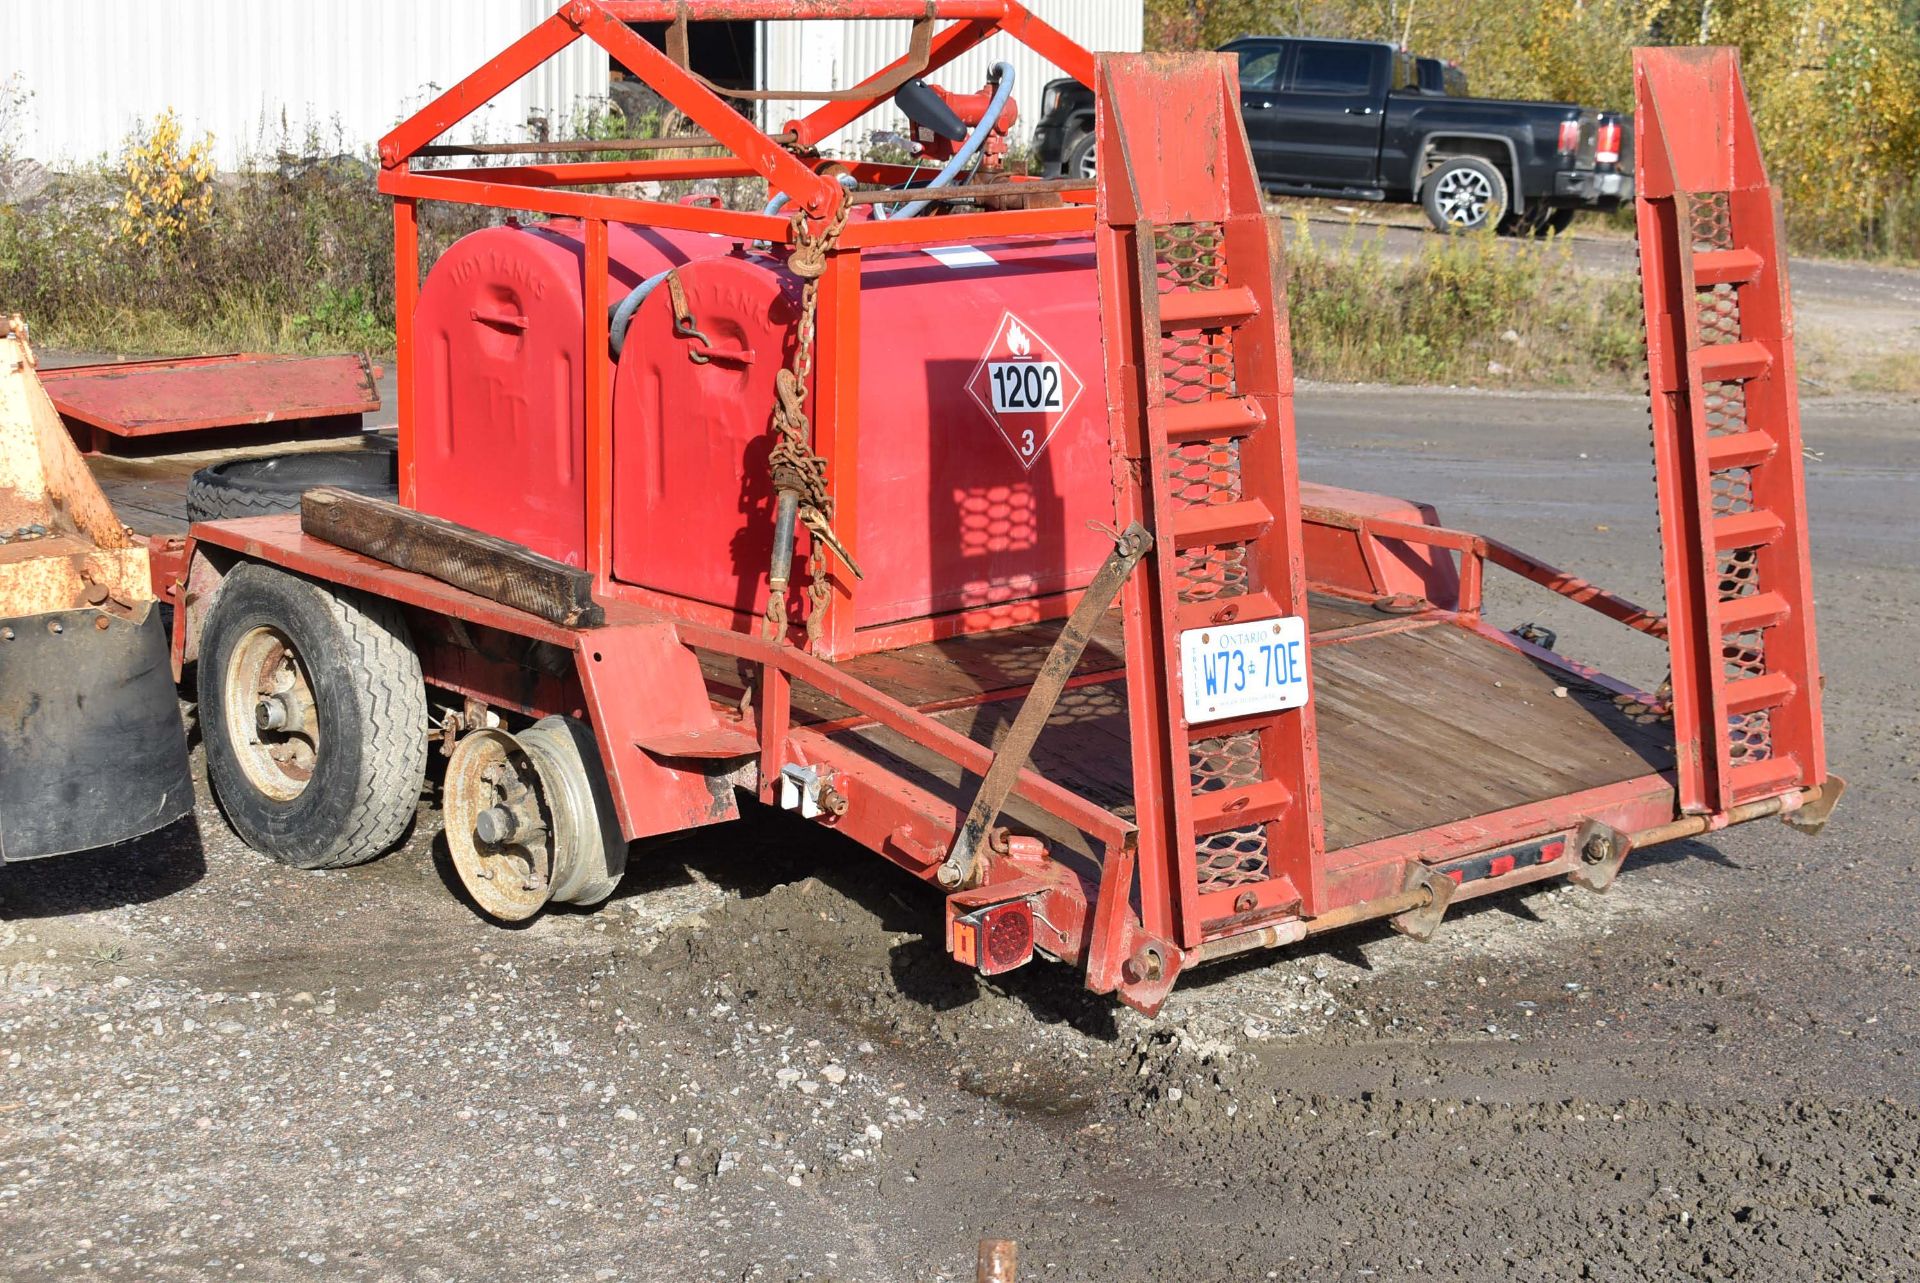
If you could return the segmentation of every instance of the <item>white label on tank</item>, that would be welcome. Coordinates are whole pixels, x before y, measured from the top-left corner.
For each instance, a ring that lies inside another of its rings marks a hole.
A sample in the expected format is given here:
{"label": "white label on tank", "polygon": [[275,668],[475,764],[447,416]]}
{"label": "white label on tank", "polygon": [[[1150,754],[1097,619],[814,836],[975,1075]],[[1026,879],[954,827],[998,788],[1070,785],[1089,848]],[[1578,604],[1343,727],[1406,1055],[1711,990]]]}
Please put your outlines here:
{"label": "white label on tank", "polygon": [[930,247],[923,251],[951,269],[997,266],[997,260],[988,254],[972,246],[955,245]]}
{"label": "white label on tank", "polygon": [[1001,319],[983,355],[966,382],[966,389],[1022,464],[1030,470],[1084,390],[1084,385],[1055,349],[1029,325],[1007,312]]}

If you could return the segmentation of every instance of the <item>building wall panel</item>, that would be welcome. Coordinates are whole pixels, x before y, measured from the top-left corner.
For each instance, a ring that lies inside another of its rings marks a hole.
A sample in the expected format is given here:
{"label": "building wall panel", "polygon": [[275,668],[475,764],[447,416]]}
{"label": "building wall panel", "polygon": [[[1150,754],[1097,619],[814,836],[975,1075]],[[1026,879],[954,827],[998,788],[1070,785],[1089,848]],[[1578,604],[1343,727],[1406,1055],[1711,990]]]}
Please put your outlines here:
{"label": "building wall panel", "polygon": [[[555,11],[555,0],[331,0],[324,4],[252,0],[168,0],[164,3],[82,0],[58,4],[7,3],[7,38],[0,41],[0,82],[12,77],[28,94],[17,141],[21,153],[55,166],[116,152],[131,129],[171,106],[191,136],[212,132],[223,168],[272,157],[284,138],[298,146],[314,128],[328,150],[365,153],[393,124]],[[582,40],[456,130],[452,138],[521,139],[536,112],[563,126],[585,100],[605,95],[609,62],[603,51]]]}

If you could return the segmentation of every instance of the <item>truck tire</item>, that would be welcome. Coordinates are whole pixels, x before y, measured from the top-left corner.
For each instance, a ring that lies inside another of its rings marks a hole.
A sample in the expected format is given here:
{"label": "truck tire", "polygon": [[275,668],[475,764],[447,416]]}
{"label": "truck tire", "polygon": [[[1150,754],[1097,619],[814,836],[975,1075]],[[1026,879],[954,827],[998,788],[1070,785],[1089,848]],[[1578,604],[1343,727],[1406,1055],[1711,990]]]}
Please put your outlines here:
{"label": "truck tire", "polygon": [[1429,174],[1422,186],[1422,205],[1432,225],[1439,231],[1448,234],[1478,231],[1491,226],[1497,228],[1506,217],[1510,204],[1508,181],[1492,163],[1473,155],[1448,158]]}
{"label": "truck tire", "polygon": [[1498,228],[1500,235],[1521,238],[1546,239],[1550,234],[1563,236],[1574,220],[1577,211],[1571,208],[1550,208],[1535,206],[1524,214],[1509,213],[1502,220]]}
{"label": "truck tire", "polygon": [[1090,180],[1097,176],[1097,159],[1095,154],[1096,134],[1090,131],[1084,134],[1067,150],[1062,166],[1064,175],[1068,178]]}
{"label": "truck tire", "polygon": [[196,471],[189,480],[186,505],[189,522],[296,512],[305,491],[319,486],[332,486],[377,498],[398,499],[397,453],[386,449],[356,449],[289,453],[278,456],[230,460]]}
{"label": "truck tire", "polygon": [[198,663],[199,718],[212,790],[234,830],[249,846],[283,863],[303,869],[337,868],[364,862],[386,851],[402,837],[415,812],[426,772],[428,716],[422,670],[398,606],[356,592],[334,589],[261,564],[246,563],[227,574],[216,593],[203,635]]}

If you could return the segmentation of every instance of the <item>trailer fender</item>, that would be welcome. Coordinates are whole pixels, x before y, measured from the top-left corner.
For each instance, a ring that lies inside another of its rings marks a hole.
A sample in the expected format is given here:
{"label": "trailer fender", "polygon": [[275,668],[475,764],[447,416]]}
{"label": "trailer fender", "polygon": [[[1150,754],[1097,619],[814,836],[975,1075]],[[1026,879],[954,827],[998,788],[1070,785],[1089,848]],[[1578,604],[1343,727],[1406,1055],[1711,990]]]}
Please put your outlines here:
{"label": "trailer fender", "polygon": [[174,680],[181,681],[187,665],[197,660],[201,637],[215,596],[225,577],[240,559],[238,554],[217,545],[195,542],[184,555],[185,572],[178,570],[179,554],[168,557],[165,562],[155,560],[155,594],[174,606],[170,645]]}
{"label": "trailer fender", "polygon": [[713,709],[698,661],[666,621],[588,629],[578,634],[577,669],[624,836],[631,841],[738,818],[738,804],[731,787],[714,787],[715,771],[758,753],[757,741],[743,732],[723,725]]}

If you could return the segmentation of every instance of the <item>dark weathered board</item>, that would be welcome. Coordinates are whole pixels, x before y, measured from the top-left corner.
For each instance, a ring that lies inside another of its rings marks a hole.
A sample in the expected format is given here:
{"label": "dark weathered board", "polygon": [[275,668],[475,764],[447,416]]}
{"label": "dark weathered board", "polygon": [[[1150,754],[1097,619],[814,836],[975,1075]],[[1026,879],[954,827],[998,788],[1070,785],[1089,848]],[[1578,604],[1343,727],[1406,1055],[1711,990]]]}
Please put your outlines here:
{"label": "dark weathered board", "polygon": [[523,546],[386,501],[331,487],[308,490],[301,501],[301,527],[304,533],[393,566],[423,574],[469,592],[568,627],[596,627],[604,622],[604,608],[592,599],[590,573],[540,555]]}

